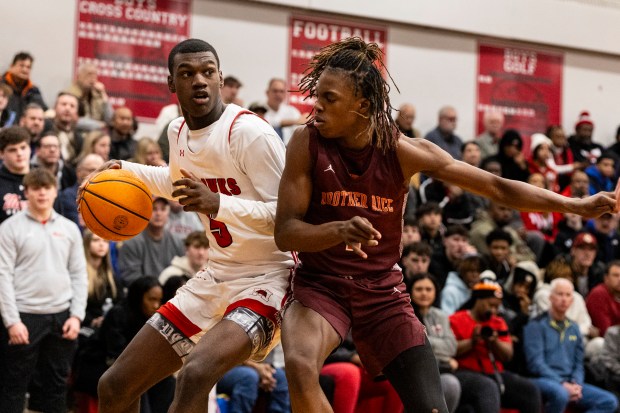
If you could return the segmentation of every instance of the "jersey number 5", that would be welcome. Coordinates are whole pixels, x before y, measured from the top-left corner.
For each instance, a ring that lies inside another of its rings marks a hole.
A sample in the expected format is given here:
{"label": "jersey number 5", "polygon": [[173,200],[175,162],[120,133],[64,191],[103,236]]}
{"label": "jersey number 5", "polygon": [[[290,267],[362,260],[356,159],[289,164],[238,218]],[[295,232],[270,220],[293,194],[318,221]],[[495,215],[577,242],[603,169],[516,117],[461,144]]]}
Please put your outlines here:
{"label": "jersey number 5", "polygon": [[210,230],[214,237],[217,243],[220,247],[225,248],[231,245],[233,241],[232,237],[228,229],[224,223],[216,220],[210,219]]}

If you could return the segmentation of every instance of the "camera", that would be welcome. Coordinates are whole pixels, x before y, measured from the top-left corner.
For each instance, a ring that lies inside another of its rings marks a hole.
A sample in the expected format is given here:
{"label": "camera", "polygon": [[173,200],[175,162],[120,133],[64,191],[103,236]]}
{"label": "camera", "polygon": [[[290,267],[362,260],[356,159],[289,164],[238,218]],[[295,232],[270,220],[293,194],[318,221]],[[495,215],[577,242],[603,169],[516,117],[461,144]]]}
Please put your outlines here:
{"label": "camera", "polygon": [[[494,335],[495,330],[492,327],[488,326],[483,326],[480,330],[480,337],[486,340],[490,338]],[[509,332],[505,330],[501,331],[497,331],[498,338],[499,337],[506,336],[510,333]]]}

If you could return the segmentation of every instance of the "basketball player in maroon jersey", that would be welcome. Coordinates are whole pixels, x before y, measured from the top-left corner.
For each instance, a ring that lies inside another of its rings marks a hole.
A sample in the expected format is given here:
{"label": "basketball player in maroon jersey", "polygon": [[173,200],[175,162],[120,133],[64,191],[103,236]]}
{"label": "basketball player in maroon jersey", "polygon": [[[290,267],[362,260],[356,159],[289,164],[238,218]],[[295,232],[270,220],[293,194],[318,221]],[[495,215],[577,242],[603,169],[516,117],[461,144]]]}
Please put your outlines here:
{"label": "basketball player in maroon jersey", "polygon": [[602,193],[583,199],[572,199],[520,182],[506,180],[454,159],[428,140],[409,140],[399,133],[391,114],[389,87],[378,67],[383,65],[381,52],[376,44],[367,44],[358,38],[350,38],[323,48],[314,58],[305,77],[300,81],[300,90],[316,100],[312,120],[306,127],[297,130],[288,146],[286,164],[280,185],[275,232],[276,243],[281,250],[298,251],[301,263],[292,280],[292,299],[284,314],[282,334],[292,406],[294,413],[331,412],[331,408],[319,386],[318,377],[323,362],[350,329],[363,364],[371,375],[384,374],[399,394],[407,412],[447,412],[441,389],[438,369],[423,327],[414,315],[399,266],[403,205],[410,177],[417,172],[460,186],[466,190],[491,198],[496,202],[522,210],[571,212],[586,216],[596,216],[617,210],[613,193]]}

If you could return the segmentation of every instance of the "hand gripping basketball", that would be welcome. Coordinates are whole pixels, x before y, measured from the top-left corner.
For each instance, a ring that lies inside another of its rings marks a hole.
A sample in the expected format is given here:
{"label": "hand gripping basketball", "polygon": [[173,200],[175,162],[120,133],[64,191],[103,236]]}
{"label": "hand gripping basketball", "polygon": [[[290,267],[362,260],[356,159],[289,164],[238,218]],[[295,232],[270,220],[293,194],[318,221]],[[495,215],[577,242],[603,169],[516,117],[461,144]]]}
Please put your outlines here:
{"label": "hand gripping basketball", "polygon": [[87,181],[80,194],[78,205],[85,224],[92,232],[107,240],[121,241],[134,237],[145,229],[150,219],[152,212],[152,196],[145,184],[132,172],[120,169],[107,169],[96,174]]}

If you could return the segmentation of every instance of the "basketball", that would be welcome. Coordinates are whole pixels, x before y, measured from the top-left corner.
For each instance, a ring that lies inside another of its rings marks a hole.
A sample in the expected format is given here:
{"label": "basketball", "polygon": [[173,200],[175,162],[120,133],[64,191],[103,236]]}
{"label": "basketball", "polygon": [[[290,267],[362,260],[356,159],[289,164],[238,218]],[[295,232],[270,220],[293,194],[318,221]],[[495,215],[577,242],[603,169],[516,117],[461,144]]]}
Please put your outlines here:
{"label": "basketball", "polygon": [[152,196],[145,184],[132,172],[120,169],[108,169],[97,174],[88,181],[79,200],[79,208],[86,227],[99,236],[107,240],[120,241],[129,239],[137,235],[145,229],[152,215]]}

